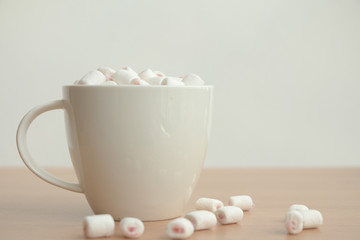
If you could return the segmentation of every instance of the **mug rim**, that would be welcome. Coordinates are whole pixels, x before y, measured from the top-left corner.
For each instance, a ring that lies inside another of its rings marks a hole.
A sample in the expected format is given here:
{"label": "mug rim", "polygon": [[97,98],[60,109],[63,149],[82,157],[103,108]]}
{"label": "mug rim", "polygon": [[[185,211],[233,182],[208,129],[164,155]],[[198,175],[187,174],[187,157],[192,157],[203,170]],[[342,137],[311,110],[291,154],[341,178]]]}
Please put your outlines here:
{"label": "mug rim", "polygon": [[147,85],[143,86],[135,85],[81,85],[67,84],[69,85],[64,85],[61,87],[66,88],[106,88],[110,89],[115,88],[136,88],[140,89],[151,88],[168,88],[175,89],[179,88],[184,89],[211,89],[215,87],[212,85],[208,85],[194,86],[190,85],[180,86],[157,85]]}

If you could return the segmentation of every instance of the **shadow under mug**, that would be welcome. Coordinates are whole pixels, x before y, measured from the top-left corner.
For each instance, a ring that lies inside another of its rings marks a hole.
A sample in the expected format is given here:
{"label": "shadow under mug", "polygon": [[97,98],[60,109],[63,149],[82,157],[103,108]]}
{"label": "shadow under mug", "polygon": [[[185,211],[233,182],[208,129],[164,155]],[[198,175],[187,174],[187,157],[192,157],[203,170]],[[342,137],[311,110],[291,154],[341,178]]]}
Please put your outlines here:
{"label": "shadow under mug", "polygon": [[[125,217],[136,217],[145,221],[169,219],[182,215],[185,207],[192,193],[201,172],[206,155],[209,137],[211,120],[213,86],[192,86],[180,87],[158,86],[85,86],[73,85],[63,87],[63,99],[47,103],[34,108],[27,113],[19,124],[17,135],[17,145],[20,156],[28,168],[35,174],[47,182],[65,189],[85,194],[88,202],[95,214],[110,213],[116,221]],[[26,140],[27,131],[33,120],[42,113],[57,109],[64,109],[67,142],[71,158],[79,183],[70,183],[54,176],[36,164],[29,152]]]}

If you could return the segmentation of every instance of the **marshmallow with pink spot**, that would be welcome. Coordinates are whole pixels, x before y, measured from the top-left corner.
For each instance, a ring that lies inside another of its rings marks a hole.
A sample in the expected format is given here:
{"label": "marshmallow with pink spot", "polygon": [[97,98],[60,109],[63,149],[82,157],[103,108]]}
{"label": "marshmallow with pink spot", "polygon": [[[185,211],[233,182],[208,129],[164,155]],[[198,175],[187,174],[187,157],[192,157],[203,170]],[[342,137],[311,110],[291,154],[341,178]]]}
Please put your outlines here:
{"label": "marshmallow with pink spot", "polygon": [[168,76],[158,70],[154,71],[149,68],[144,70],[139,73],[135,72],[132,68],[128,67],[124,67],[119,70],[115,70],[109,67],[100,67],[96,70],[91,71],[84,76],[79,80],[75,81],[74,84],[79,85],[106,85],[110,86],[115,85],[132,85],[147,86],[151,85],[160,86],[200,86],[204,85],[204,82],[198,75],[191,73],[183,77],[178,77]]}

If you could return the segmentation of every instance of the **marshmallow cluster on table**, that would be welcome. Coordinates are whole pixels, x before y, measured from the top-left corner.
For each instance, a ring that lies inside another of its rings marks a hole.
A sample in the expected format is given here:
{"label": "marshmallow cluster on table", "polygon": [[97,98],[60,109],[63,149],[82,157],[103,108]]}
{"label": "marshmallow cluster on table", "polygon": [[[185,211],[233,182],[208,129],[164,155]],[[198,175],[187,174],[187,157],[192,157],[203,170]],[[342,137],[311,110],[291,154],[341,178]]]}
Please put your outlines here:
{"label": "marshmallow cluster on table", "polygon": [[306,206],[301,204],[294,204],[292,205],[291,205],[285,218],[285,226],[289,234],[296,234],[300,233],[303,229],[316,228],[317,228],[323,224],[323,219],[322,215],[318,210],[310,209]]}
{"label": "marshmallow cluster on table", "polygon": [[219,200],[210,198],[200,198],[196,201],[195,206],[196,210],[191,212],[187,213],[184,217],[178,218],[168,223],[166,230],[167,237],[174,239],[184,239],[189,237],[195,232],[193,231],[210,229],[216,226],[218,223],[222,225],[231,224],[235,224],[241,221],[244,215],[242,211],[247,211],[255,206],[253,202],[251,197],[247,195],[231,196],[229,202],[229,206],[224,206],[223,202]]}
{"label": "marshmallow cluster on table", "polygon": [[79,80],[75,81],[74,84],[77,85],[130,85],[149,86],[153,85],[162,86],[200,86],[204,85],[204,82],[198,75],[191,73],[183,77],[178,77],[168,76],[163,73],[159,71],[154,71],[150,69],[147,69],[139,73],[135,72],[134,70],[129,67],[125,67],[119,70],[115,70],[109,67],[101,67],[96,70],[93,70],[89,72]]}

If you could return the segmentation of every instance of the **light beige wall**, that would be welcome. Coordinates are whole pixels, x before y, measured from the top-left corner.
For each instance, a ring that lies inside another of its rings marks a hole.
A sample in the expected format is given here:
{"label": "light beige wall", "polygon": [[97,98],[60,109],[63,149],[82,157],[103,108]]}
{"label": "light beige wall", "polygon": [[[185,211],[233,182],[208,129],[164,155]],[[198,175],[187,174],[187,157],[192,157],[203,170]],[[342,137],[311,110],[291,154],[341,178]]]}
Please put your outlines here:
{"label": "light beige wall", "polygon": [[[50,100],[61,98],[61,86],[72,82],[97,66],[111,66],[115,68],[129,66],[139,71],[149,67],[160,70],[170,75],[181,75],[191,72],[197,73],[205,79],[207,83],[215,86],[213,128],[206,166],[347,166],[360,165],[360,1],[319,1],[266,1],[164,1],[19,1],[1,0],[0,5],[0,89],[1,105],[0,166],[23,166],[18,156],[15,144],[15,132],[20,119],[31,107]],[[42,166],[70,166],[65,139],[62,112],[53,112],[39,118],[29,132],[29,143],[32,153]]]}

